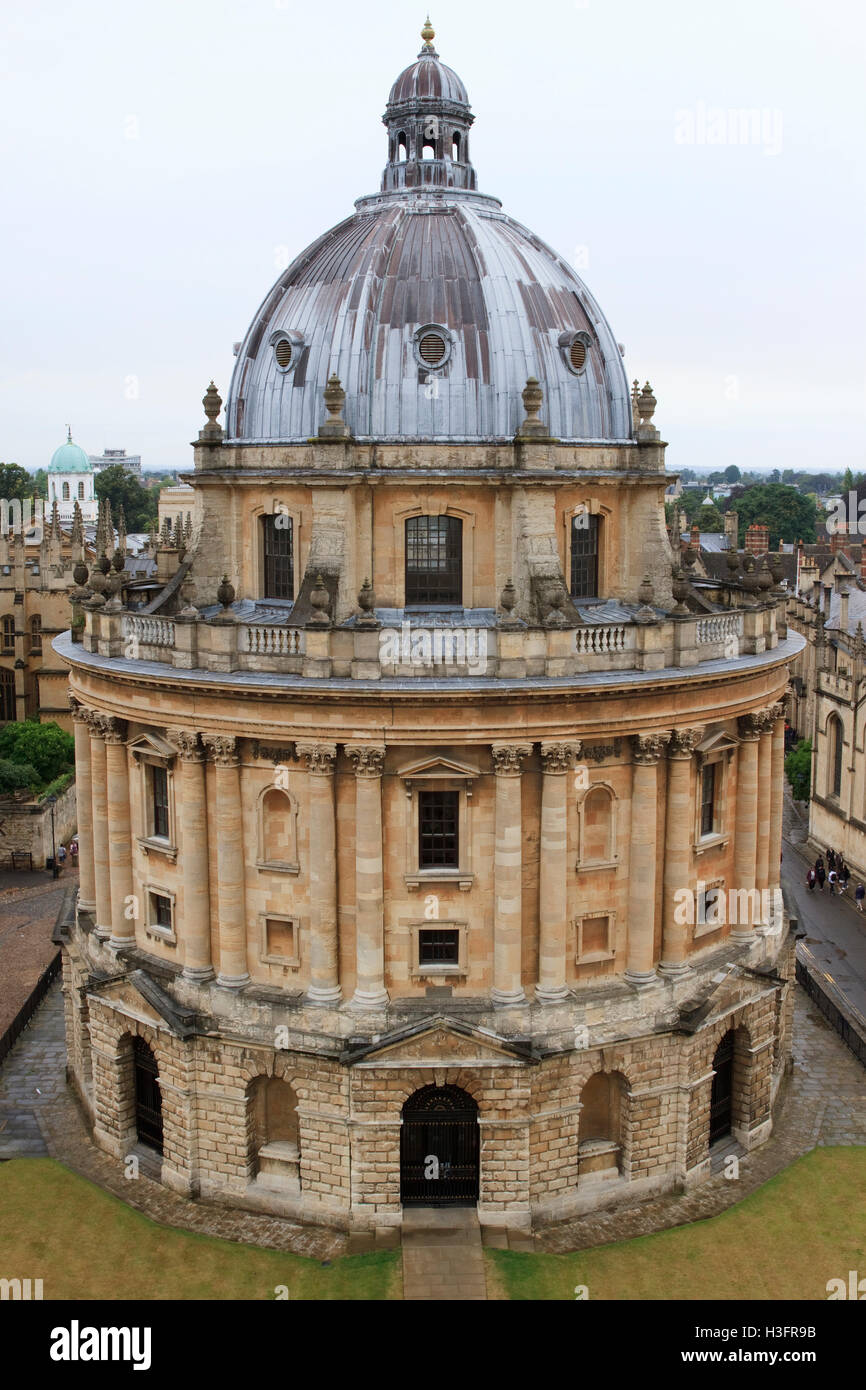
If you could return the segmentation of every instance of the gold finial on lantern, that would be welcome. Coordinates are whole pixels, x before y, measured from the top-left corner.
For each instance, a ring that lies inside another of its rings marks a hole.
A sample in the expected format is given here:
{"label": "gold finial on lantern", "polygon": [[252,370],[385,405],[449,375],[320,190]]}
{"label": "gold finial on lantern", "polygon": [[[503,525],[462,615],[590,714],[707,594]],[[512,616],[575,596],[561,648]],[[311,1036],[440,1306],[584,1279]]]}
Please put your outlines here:
{"label": "gold finial on lantern", "polygon": [[424,41],[427,48],[432,48],[435,35],[435,31],[432,27],[428,13],[426,21],[421,31],[421,36]]}

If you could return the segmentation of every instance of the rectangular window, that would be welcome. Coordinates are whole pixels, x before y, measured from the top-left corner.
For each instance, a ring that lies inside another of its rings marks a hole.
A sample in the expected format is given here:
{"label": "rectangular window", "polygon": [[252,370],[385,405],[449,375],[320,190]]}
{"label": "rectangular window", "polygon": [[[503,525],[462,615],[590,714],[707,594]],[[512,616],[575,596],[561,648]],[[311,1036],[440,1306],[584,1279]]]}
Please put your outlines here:
{"label": "rectangular window", "polygon": [[577,599],[598,597],[598,561],[599,517],[585,512],[573,518],[571,532],[571,598]]}
{"label": "rectangular window", "polygon": [[716,763],[709,763],[703,767],[701,775],[701,811],[700,824],[702,836],[714,834],[715,824]]}
{"label": "rectangular window", "polygon": [[405,599],[406,605],[427,605],[460,604],[462,600],[462,520],[448,516],[419,516],[406,521]]}
{"label": "rectangular window", "polygon": [[426,791],[419,793],[419,868],[459,868],[458,838],[459,791]]}
{"label": "rectangular window", "polygon": [[151,925],[170,932],[172,928],[172,904],[170,898],[158,893],[151,892],[150,896],[151,904]]}
{"label": "rectangular window", "polygon": [[293,521],[285,512],[263,517],[264,577],[264,597],[285,600],[294,600]]}
{"label": "rectangular window", "polygon": [[10,616],[2,618],[2,642],[4,651],[14,651],[15,639],[15,631],[14,618]]}
{"label": "rectangular window", "polygon": [[169,839],[168,773],[165,768],[154,766],[151,771],[153,826],[152,834],[156,837]]}
{"label": "rectangular window", "polygon": [[419,933],[419,966],[441,966],[448,965],[457,966],[459,962],[459,931],[455,929],[421,929]]}

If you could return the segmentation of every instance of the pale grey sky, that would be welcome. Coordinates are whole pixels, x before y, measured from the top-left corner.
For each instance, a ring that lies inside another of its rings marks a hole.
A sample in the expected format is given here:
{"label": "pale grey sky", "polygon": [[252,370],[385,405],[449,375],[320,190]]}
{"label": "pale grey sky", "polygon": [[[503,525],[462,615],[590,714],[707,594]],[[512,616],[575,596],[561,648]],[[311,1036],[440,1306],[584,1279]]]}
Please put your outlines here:
{"label": "pale grey sky", "polygon": [[[542,0],[488,4],[433,0],[437,51],[465,80],[474,111],[473,156],[481,187],[576,265],[626,349],[628,377],[649,378],[659,399],[656,421],[669,443],[668,466],[866,468],[866,84],[866,11],[856,0],[730,0],[717,7],[686,0]],[[0,22],[0,152],[3,174],[0,226],[0,459],[44,467],[71,421],[74,438],[93,454],[117,446],[142,455],[145,467],[192,467],[191,440],[203,422],[200,399],[211,376],[226,397],[233,351],[283,262],[352,210],[354,198],[377,190],[387,151],[381,117],[391,82],[419,50],[425,3],[289,0],[4,0]],[[758,113],[743,131],[737,112]]]}

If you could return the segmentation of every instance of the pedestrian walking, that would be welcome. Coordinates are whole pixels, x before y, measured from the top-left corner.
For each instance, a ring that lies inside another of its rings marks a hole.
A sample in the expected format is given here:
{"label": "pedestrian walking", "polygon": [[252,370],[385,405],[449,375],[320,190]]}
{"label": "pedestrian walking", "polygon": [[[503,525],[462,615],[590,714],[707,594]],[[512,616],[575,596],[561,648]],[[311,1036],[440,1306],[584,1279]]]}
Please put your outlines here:
{"label": "pedestrian walking", "polygon": [[829,870],[834,870],[836,867],[836,858],[834,850],[830,848],[827,853],[827,865]]}
{"label": "pedestrian walking", "polygon": [[840,891],[843,895],[847,892],[850,876],[850,870],[847,864],[843,860],[842,864],[837,866],[837,872],[839,877],[840,887]]}
{"label": "pedestrian walking", "polygon": [[76,860],[79,852],[78,839],[72,839],[70,846],[70,853],[73,859]]}
{"label": "pedestrian walking", "polygon": [[828,875],[828,882],[830,894],[834,895],[836,890],[836,886],[838,882],[838,876],[835,868],[831,868]]}
{"label": "pedestrian walking", "polygon": [[864,897],[866,897],[866,888],[862,882],[859,882],[855,890],[855,900],[858,911],[863,912],[863,905]]}
{"label": "pedestrian walking", "polygon": [[814,891],[816,879],[816,872],[814,868],[810,866],[806,879],[807,886],[810,892]]}
{"label": "pedestrian walking", "polygon": [[820,891],[823,893],[825,881],[826,881],[826,872],[822,861],[819,861],[819,865],[816,869],[816,876]]}
{"label": "pedestrian walking", "polygon": [[823,856],[819,854],[815,862],[815,866],[816,872],[824,867]]}

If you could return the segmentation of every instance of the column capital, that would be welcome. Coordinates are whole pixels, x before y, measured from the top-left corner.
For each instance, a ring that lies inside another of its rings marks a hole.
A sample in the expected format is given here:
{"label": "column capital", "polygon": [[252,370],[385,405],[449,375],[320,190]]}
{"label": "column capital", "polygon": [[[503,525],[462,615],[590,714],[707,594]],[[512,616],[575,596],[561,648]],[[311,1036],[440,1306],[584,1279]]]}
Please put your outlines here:
{"label": "column capital", "polygon": [[337,749],[334,743],[297,742],[296,747],[297,754],[305,760],[308,772],[313,775],[328,776],[334,773]]}
{"label": "column capital", "polygon": [[382,776],[384,767],[385,750],[384,746],[362,745],[344,745],[347,756],[352,760],[355,777],[378,778]]}
{"label": "column capital", "polygon": [[94,712],[94,716],[102,738],[108,745],[119,745],[125,741],[127,726],[126,721],[100,712]]}
{"label": "column capital", "polygon": [[229,735],[202,734],[202,742],[216,765],[221,766],[235,766],[239,763],[238,740],[235,736]]}
{"label": "column capital", "polygon": [[763,731],[763,720],[760,712],[752,712],[738,718],[738,727],[740,739],[747,742],[758,741]]}
{"label": "column capital", "polygon": [[564,774],[570,770],[574,761],[580,757],[582,745],[580,740],[571,742],[542,741],[540,746],[541,750],[542,767],[545,774]]}
{"label": "column capital", "polygon": [[702,728],[693,728],[689,729],[675,729],[671,731],[667,753],[668,759],[690,759],[704,732]]}
{"label": "column capital", "polygon": [[658,732],[632,735],[633,761],[642,765],[652,765],[658,763],[666,746],[670,739],[670,732]]}
{"label": "column capital", "polygon": [[495,743],[490,746],[494,765],[494,771],[497,776],[520,777],[522,770],[521,761],[529,756],[532,750],[530,744]]}
{"label": "column capital", "polygon": [[774,724],[785,717],[785,704],[783,700],[769,707],[768,714],[772,714],[772,721]]}
{"label": "column capital", "polygon": [[199,736],[197,731],[171,729],[166,731],[166,739],[177,751],[182,761],[201,762],[205,757],[204,751],[199,741]]}

